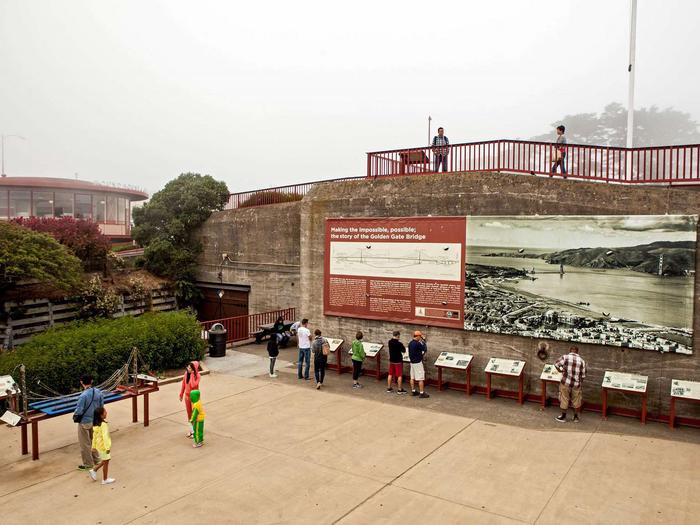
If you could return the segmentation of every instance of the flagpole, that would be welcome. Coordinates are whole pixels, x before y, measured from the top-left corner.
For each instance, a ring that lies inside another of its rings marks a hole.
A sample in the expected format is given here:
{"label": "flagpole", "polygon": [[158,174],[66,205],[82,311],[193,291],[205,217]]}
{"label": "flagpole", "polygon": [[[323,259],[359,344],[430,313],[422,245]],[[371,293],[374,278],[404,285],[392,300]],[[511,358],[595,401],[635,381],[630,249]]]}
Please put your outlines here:
{"label": "flagpole", "polygon": [[630,13],[630,30],[629,61],[628,67],[629,79],[628,104],[627,132],[626,145],[628,149],[634,147],[634,95],[635,73],[635,58],[636,36],[637,0],[631,0]]}
{"label": "flagpole", "polygon": [[428,145],[432,144],[431,143],[431,121],[432,119],[430,115],[428,118]]}

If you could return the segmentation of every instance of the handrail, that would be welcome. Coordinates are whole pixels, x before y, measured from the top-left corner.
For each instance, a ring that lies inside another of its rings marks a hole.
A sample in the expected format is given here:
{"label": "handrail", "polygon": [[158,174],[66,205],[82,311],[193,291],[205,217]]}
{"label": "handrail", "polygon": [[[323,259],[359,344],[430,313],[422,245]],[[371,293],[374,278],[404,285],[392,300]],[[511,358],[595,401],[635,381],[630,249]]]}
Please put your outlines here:
{"label": "handrail", "polygon": [[258,330],[260,325],[274,323],[280,316],[287,320],[296,320],[296,309],[295,307],[276,310],[246,315],[213,320],[204,321],[200,322],[203,339],[208,339],[208,332],[214,324],[218,323],[222,324],[227,331],[227,343],[230,343],[250,339],[252,334]]}
{"label": "handrail", "polygon": [[[563,147],[549,142],[500,139],[450,145],[446,153],[446,166],[437,155],[441,152],[429,146],[389,150],[367,153],[367,177],[427,174],[434,173],[440,168],[447,172],[462,172],[485,171],[524,173],[628,184],[648,184],[691,185],[700,183],[700,144],[658,146],[631,148],[582,144],[568,144]],[[564,153],[563,161],[567,172],[563,173],[561,163],[552,172],[559,151]]]}

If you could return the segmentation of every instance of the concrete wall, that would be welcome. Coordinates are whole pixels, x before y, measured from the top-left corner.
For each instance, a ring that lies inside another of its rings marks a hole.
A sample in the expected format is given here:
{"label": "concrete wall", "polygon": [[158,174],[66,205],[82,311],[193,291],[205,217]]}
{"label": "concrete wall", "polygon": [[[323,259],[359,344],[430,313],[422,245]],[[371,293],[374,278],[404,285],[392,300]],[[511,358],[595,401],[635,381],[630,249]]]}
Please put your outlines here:
{"label": "concrete wall", "polygon": [[[295,202],[225,211],[214,213],[200,230],[199,237],[204,246],[199,262],[198,281],[218,282],[218,271],[223,271],[223,283],[250,286],[249,313],[255,313],[284,308],[300,306],[299,290],[300,274],[300,202]],[[222,265],[222,253],[227,253],[231,261]]]}
{"label": "concrete wall", "polygon": [[[443,215],[508,215],[695,214],[700,210],[700,193],[681,189],[635,187],[549,179],[529,176],[488,173],[471,173],[387,178],[372,181],[360,180],[315,186],[301,203],[301,261],[301,315],[309,317],[313,327],[320,327],[326,335],[352,339],[357,329],[363,329],[367,341],[387,342],[393,329],[401,329],[404,342],[415,326],[330,316],[323,317],[324,218],[329,217],[363,217]],[[606,369],[649,375],[648,395],[650,413],[667,412],[671,377],[700,380],[700,337],[696,336],[694,354],[690,356],[590,345],[579,345],[589,368],[584,395],[586,402],[600,403],[600,385]],[[485,385],[484,367],[489,357],[496,356],[527,360],[526,391],[539,395],[542,363],[536,356],[537,339],[431,327],[424,330],[428,336],[432,362],[439,350],[463,351],[474,354],[472,384]],[[640,407],[639,397],[616,393],[610,396],[610,405]],[[550,359],[566,352],[568,343],[550,340]],[[700,406],[679,403],[679,414],[700,417]],[[700,331],[697,306],[693,329],[699,335]],[[700,279],[696,279],[695,298],[700,297]],[[429,376],[435,378],[437,373],[430,365]],[[507,386],[495,380],[494,387]]]}

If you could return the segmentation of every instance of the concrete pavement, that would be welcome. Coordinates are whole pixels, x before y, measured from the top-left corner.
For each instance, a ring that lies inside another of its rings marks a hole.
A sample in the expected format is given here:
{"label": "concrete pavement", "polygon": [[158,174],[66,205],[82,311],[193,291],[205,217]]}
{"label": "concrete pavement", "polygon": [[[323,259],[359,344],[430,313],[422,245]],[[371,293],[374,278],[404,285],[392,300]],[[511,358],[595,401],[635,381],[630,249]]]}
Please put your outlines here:
{"label": "concrete pavement", "polygon": [[[41,460],[19,456],[19,429],[0,428],[0,524],[67,523],[190,523],[194,521],[241,524],[274,523],[410,524],[521,523],[697,523],[700,512],[700,450],[698,429],[682,429],[672,433],[659,424],[643,427],[633,420],[612,419],[603,426],[596,415],[587,416],[580,426],[559,424],[552,421],[556,411],[539,412],[534,405],[520,407],[508,399],[491,400],[452,392],[433,392],[429,400],[385,394],[383,384],[367,378],[365,390],[349,389],[349,375],[327,374],[326,389],[317,392],[309,382],[298,381],[287,357],[278,379],[242,377],[264,372],[266,359],[234,355],[243,365],[237,368],[223,361],[207,360],[212,373],[202,379],[203,402],[206,410],[205,446],[194,450],[186,436],[184,408],[178,401],[179,384],[166,385],[151,398],[151,427],[130,423],[130,402],[107,405],[113,434],[113,457],[110,472],[118,482],[103,487],[75,469],[79,459],[75,426],[68,415],[41,423]],[[468,406],[472,417],[455,408]],[[519,424],[526,417],[533,424]]]}

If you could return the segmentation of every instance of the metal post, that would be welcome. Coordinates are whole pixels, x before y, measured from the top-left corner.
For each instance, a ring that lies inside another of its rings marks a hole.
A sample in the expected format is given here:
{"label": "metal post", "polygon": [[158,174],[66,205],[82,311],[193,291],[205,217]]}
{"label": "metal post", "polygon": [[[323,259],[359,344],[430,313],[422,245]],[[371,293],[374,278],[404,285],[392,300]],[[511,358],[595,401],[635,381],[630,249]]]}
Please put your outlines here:
{"label": "metal post", "polygon": [[23,416],[25,420],[27,419],[28,409],[28,405],[26,379],[26,368],[24,364],[20,364],[20,384],[22,399],[22,404]]}
{"label": "metal post", "polygon": [[431,121],[432,119],[430,115],[428,118],[428,146],[432,145],[431,144]]}
{"label": "metal post", "polygon": [[635,70],[636,23],[637,11],[637,0],[631,0],[630,23],[630,34],[629,57],[628,71],[629,75],[628,109],[627,130],[627,139],[626,144],[627,148],[635,147],[633,138],[634,132],[634,92]]}

